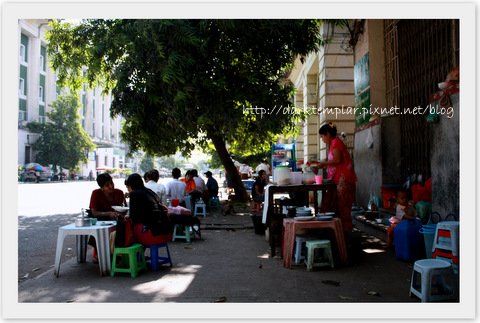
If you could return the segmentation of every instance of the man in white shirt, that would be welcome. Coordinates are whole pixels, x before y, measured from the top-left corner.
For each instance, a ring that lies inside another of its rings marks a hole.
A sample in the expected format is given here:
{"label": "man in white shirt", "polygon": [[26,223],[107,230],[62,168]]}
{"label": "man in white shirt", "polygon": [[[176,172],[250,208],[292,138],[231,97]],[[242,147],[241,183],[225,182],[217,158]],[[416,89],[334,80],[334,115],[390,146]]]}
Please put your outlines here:
{"label": "man in white shirt", "polygon": [[239,171],[241,175],[241,179],[247,179],[251,177],[251,169],[248,165],[244,164],[241,164]]}
{"label": "man in white shirt", "polygon": [[166,194],[167,198],[174,199],[178,199],[180,203],[184,205],[185,207],[185,203],[184,201],[186,194],[186,184],[183,182],[179,180],[181,173],[180,169],[176,168],[172,169],[172,174],[173,180],[167,183],[166,186]]}
{"label": "man in white shirt", "polygon": [[267,178],[271,175],[271,169],[269,163],[268,165],[268,161],[266,158],[262,160],[262,163],[261,163],[256,167],[255,172],[258,174],[260,170],[264,170],[266,172]]}
{"label": "man in white shirt", "polygon": [[144,178],[145,182],[145,186],[153,191],[159,196],[161,200],[163,205],[166,205],[166,190],[165,186],[158,182],[160,176],[158,170],[154,169],[145,173]]}

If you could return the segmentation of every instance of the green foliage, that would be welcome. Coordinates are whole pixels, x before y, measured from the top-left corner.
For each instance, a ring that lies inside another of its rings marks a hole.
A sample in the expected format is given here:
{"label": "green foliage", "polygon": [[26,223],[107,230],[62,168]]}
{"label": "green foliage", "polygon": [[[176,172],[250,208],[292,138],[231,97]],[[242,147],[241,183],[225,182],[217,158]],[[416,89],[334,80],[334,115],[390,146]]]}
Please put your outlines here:
{"label": "green foliage", "polygon": [[59,96],[52,104],[52,110],[47,113],[48,121],[45,123],[31,122],[27,124],[28,129],[41,135],[32,147],[36,154],[36,159],[40,164],[47,165],[59,166],[65,169],[76,169],[79,163],[88,161],[86,152],[92,150],[94,145],[88,135],[81,126],[79,114],[80,103],[77,96],[71,94],[64,96]]}
{"label": "green foliage", "polygon": [[141,171],[146,172],[155,168],[154,165],[154,160],[152,156],[148,154],[145,154],[142,159],[139,166]]}
{"label": "green foliage", "polygon": [[[213,143],[223,165],[233,173],[233,163],[228,155],[233,151],[257,154],[266,151],[277,135],[294,131],[299,116],[288,113],[268,114],[261,115],[258,111],[271,111],[290,107],[294,88],[286,79],[295,58],[317,50],[323,41],[319,38],[319,21],[294,19],[252,20],[177,19],[155,20],[87,20],[76,26],[62,24],[57,21],[52,22],[48,49],[53,68],[59,71],[59,81],[78,89],[82,82],[82,68],[87,67],[85,77],[92,86],[98,81],[106,91],[111,90],[113,95],[112,116],[120,114],[126,119],[120,135],[133,151],[142,150],[151,155],[170,155],[179,150],[186,156],[197,147],[205,148]],[[242,190],[240,180],[235,179],[238,189]],[[227,142],[230,152],[226,150]]]}

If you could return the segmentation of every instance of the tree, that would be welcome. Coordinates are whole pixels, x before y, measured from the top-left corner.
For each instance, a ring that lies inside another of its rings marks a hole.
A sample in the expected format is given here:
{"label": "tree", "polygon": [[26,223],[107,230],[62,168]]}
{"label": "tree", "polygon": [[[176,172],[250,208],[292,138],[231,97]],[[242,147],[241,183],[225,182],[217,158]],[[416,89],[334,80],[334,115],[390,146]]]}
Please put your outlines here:
{"label": "tree", "polygon": [[152,156],[148,155],[150,154],[145,154],[142,159],[139,166],[141,171],[145,172],[149,171],[155,168],[154,166],[154,162]]}
{"label": "tree", "polygon": [[78,88],[82,83],[82,67],[87,66],[86,78],[92,85],[100,82],[104,90],[113,92],[112,115],[122,114],[126,121],[122,131],[122,138],[130,144],[132,150],[142,149],[153,155],[169,155],[179,150],[188,155],[196,146],[206,147],[210,142],[214,147],[226,171],[231,174],[236,196],[243,200],[248,198],[230,155],[234,150],[266,151],[277,135],[294,130],[299,116],[298,111],[290,108],[294,87],[286,79],[295,57],[299,55],[303,56],[317,49],[322,42],[319,36],[319,20],[238,20],[143,20],[86,20],[75,26],[54,21],[49,36],[49,53],[54,69],[59,70],[59,82]]}
{"label": "tree", "polygon": [[36,153],[36,160],[41,164],[47,165],[52,164],[55,172],[57,167],[69,169],[75,169],[79,163],[87,161],[87,152],[93,149],[94,145],[86,132],[85,132],[80,123],[79,111],[80,105],[78,97],[72,94],[58,97],[52,104],[52,110],[47,113],[48,121],[45,123],[31,122],[27,124],[28,129],[40,135],[39,139],[31,146]]}

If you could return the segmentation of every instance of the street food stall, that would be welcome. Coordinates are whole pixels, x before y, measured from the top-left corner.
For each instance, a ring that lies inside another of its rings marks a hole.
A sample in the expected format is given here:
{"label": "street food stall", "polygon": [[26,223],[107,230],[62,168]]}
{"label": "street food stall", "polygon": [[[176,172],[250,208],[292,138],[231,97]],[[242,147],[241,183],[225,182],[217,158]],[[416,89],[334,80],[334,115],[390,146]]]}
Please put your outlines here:
{"label": "street food stall", "polygon": [[285,213],[283,208],[278,201],[273,199],[275,194],[293,194],[304,197],[304,205],[308,207],[312,204],[315,216],[320,212],[336,212],[336,185],[332,183],[323,183],[325,184],[277,185],[267,185],[265,193],[265,200],[262,221],[269,230],[269,243],[271,250],[271,256],[274,257],[276,252],[275,249],[278,244],[282,245],[283,254],[285,267],[290,268],[293,246],[296,231],[303,229],[327,228],[333,230],[341,262],[345,264],[347,259],[346,247],[340,220],[335,217],[327,221],[320,221],[314,217],[311,221],[300,221],[299,219],[288,217]]}

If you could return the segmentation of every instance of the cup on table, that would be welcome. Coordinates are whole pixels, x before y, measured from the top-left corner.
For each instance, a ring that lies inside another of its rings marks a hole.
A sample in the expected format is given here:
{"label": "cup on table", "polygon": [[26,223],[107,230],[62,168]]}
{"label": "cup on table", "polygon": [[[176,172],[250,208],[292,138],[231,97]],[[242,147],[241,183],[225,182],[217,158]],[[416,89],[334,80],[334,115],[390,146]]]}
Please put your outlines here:
{"label": "cup on table", "polygon": [[321,175],[315,175],[315,180],[316,184],[322,184],[323,182],[323,176]]}
{"label": "cup on table", "polygon": [[172,199],[171,202],[172,206],[175,207],[179,205],[179,199]]}
{"label": "cup on table", "polygon": [[97,221],[97,218],[90,218],[91,224],[92,225],[96,225]]}

